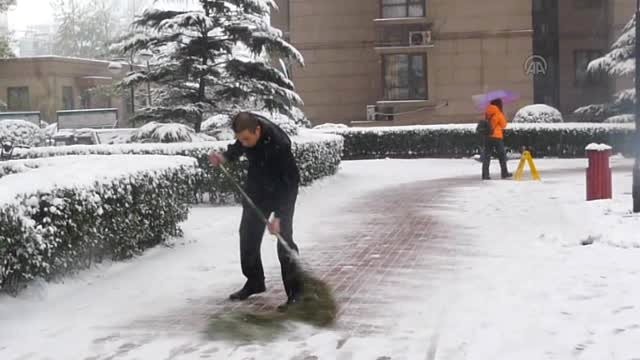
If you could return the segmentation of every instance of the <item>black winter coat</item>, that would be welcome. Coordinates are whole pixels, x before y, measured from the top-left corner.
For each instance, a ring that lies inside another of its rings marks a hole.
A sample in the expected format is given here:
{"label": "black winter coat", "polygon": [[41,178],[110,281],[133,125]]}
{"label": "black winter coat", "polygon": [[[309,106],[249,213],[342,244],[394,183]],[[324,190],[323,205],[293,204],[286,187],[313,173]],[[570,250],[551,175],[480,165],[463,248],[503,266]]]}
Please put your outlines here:
{"label": "black winter coat", "polygon": [[273,209],[276,217],[286,216],[292,212],[298,192],[300,180],[299,170],[291,149],[291,140],[280,127],[263,117],[258,117],[262,131],[262,135],[255,147],[251,148],[244,147],[238,140],[229,146],[223,157],[229,161],[235,161],[244,154],[247,158],[249,163],[247,180],[245,186],[247,193],[258,206],[266,206]]}

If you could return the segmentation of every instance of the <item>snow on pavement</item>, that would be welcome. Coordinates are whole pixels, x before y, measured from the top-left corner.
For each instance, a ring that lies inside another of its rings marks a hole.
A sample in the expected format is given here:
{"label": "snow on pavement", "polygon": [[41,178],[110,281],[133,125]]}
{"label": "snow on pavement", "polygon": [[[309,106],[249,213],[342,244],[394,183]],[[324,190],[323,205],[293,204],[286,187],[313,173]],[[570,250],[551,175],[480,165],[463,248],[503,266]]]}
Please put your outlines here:
{"label": "snow on pavement", "polygon": [[[117,359],[205,358],[224,359],[374,359],[388,353],[395,359],[423,359],[431,343],[437,341],[436,359],[517,359],[565,358],[581,354],[590,359],[631,358],[631,339],[637,338],[640,316],[632,301],[638,298],[633,289],[634,274],[640,267],[632,262],[636,251],[618,247],[626,230],[619,230],[620,238],[600,237],[591,247],[578,245],[585,236],[611,232],[601,230],[623,220],[628,231],[637,217],[622,217],[627,177],[615,177],[616,201],[586,204],[580,200],[584,194],[583,175],[545,175],[545,170],[585,166],[585,159],[537,161],[543,177],[543,183],[497,181],[460,189],[447,196],[448,204],[457,211],[441,210],[437,215],[458,237],[470,237],[480,251],[474,256],[456,256],[459,266],[439,288],[420,289],[421,293],[395,307],[407,316],[399,319],[384,337],[345,339],[339,330],[317,330],[305,326],[273,342],[240,345],[204,339],[200,329],[130,329],[128,324],[211,298],[224,299],[230,290],[244,282],[238,266],[237,232],[240,208],[195,207],[184,226],[185,238],[176,240],[172,247],[157,247],[136,259],[121,263],[105,264],[66,279],[62,284],[35,284],[17,298],[0,296],[0,359]],[[340,173],[303,190],[299,200],[295,229],[302,256],[314,256],[303,251],[314,244],[317,233],[335,231],[322,227],[330,218],[354,216],[345,211],[351,199],[388,187],[442,178],[479,176],[479,164],[472,160],[376,160],[343,163]],[[280,281],[274,243],[264,238],[263,255],[267,277]],[[592,219],[607,211],[612,216],[601,224]],[[627,160],[615,158],[614,165],[628,164]],[[526,227],[526,219],[535,219]]]}
{"label": "snow on pavement", "polygon": [[[141,257],[125,262],[100,265],[93,269],[65,279],[60,284],[44,284],[37,282],[17,298],[0,295],[0,358],[30,358],[79,359],[91,356],[106,357],[123,346],[133,357],[138,352],[157,351],[164,354],[165,342],[183,344],[184,338],[193,340],[194,334],[190,333],[168,336],[160,330],[153,337],[154,343],[137,346],[135,334],[126,334],[132,342],[122,341],[116,337],[109,339],[114,331],[138,319],[168,312],[173,308],[187,306],[191,300],[215,296],[223,300],[234,286],[241,286],[244,280],[240,272],[237,233],[241,211],[240,207],[194,207],[184,227],[185,237],[177,240],[172,248],[160,247],[148,251]],[[296,239],[302,250],[314,242],[314,232],[332,230],[322,228],[323,218],[339,215],[334,210],[347,204],[351,198],[393,184],[431,178],[469,175],[477,172],[476,163],[470,160],[457,160],[391,161],[380,160],[364,162],[345,162],[337,175],[301,191],[296,218]],[[269,277],[278,277],[276,251],[271,240],[266,237],[263,246],[263,260]]]}
{"label": "snow on pavement", "polygon": [[615,171],[614,176],[614,199],[586,202],[584,171],[571,174],[549,174],[540,182],[490,182],[456,190],[447,200],[458,204],[458,211],[444,211],[438,215],[450,226],[460,229],[459,234],[473,240],[477,248],[484,250],[484,256],[463,259],[457,279],[449,290],[456,295],[447,306],[447,325],[440,329],[439,347],[441,358],[488,359],[640,359],[640,348],[636,345],[640,335],[640,292],[636,286],[640,269],[640,247],[639,216],[631,214],[631,171]]}

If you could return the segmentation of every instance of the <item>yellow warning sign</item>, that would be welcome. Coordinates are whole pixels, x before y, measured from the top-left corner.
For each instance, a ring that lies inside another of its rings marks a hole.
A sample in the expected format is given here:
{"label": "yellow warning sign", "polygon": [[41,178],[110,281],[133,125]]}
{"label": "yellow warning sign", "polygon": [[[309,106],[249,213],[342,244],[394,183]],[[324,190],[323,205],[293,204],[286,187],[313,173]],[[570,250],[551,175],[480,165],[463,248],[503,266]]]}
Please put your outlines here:
{"label": "yellow warning sign", "polygon": [[529,163],[528,164],[530,168],[532,176],[534,180],[541,180],[540,175],[536,167],[532,157],[529,151],[524,151],[514,177],[515,180],[520,181],[523,179],[525,164]]}

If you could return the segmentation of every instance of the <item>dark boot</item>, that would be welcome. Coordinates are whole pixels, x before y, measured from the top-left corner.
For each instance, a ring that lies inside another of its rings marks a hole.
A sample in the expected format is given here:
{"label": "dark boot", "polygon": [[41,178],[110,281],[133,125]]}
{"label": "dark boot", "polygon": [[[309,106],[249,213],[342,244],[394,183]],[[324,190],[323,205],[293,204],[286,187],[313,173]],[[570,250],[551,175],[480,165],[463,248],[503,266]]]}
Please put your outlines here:
{"label": "dark boot", "polygon": [[277,309],[280,312],[284,312],[288,310],[291,306],[299,305],[302,301],[302,296],[301,296],[297,294],[288,298],[288,300],[284,303],[278,306]]}
{"label": "dark boot", "polygon": [[240,301],[245,300],[252,295],[264,292],[267,290],[264,284],[254,285],[248,285],[246,284],[243,288],[233,293],[228,298],[233,301]]}

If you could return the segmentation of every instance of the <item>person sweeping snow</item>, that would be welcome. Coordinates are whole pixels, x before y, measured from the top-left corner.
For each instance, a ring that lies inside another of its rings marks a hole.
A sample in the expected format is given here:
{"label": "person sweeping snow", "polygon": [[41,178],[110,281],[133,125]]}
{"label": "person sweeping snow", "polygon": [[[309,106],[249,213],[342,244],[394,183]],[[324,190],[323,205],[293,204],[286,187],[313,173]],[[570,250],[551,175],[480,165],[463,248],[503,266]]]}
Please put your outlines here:
{"label": "person sweeping snow", "polygon": [[[301,272],[292,252],[298,253],[298,248],[293,239],[293,218],[300,180],[300,174],[291,149],[291,140],[281,128],[262,116],[248,112],[241,112],[232,119],[232,127],[237,139],[224,153],[213,152],[208,156],[212,166],[219,167],[228,162],[237,161],[243,153],[249,161],[248,175],[244,191],[249,198],[243,201],[243,210],[240,228],[240,252],[242,272],[247,279],[245,285],[239,290],[231,294],[229,299],[239,301],[244,300],[255,294],[266,291],[264,274],[260,250],[265,227],[273,234],[279,234],[282,241],[278,242],[278,255],[287,301],[277,309],[284,310],[290,305],[299,303],[302,299],[303,283]],[[263,216],[267,218],[273,213],[274,217],[266,225]]]}

